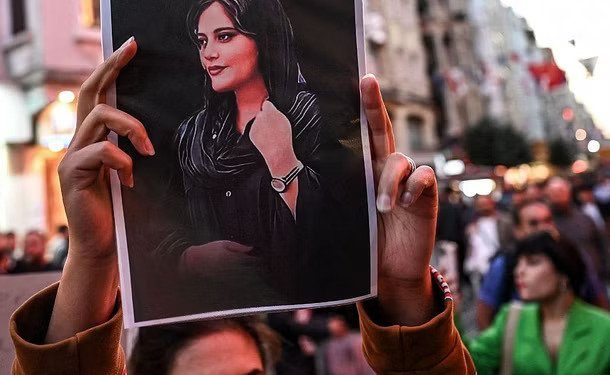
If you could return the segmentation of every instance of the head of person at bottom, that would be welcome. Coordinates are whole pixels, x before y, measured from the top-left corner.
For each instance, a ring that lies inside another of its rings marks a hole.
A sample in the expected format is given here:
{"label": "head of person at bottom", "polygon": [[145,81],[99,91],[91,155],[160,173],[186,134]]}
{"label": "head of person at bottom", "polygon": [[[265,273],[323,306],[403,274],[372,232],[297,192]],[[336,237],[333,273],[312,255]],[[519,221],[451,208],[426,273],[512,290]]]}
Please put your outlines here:
{"label": "head of person at bottom", "polygon": [[244,317],[239,318],[192,322],[140,328],[129,362],[129,374],[140,375],[177,375],[200,374],[229,375],[261,375],[268,372],[279,358],[280,344],[279,338],[266,324],[256,317]]}
{"label": "head of person at bottom", "polygon": [[249,91],[265,89],[270,100],[280,109],[287,110],[286,106],[291,105],[296,95],[299,84],[303,81],[299,72],[292,29],[288,18],[279,0],[199,0],[193,6],[187,18],[187,24],[191,38],[198,50],[201,64],[205,72],[204,96],[210,105],[221,103],[226,96],[245,90]]}
{"label": "head of person at bottom", "polygon": [[580,291],[585,277],[585,266],[576,247],[554,231],[540,231],[526,237],[518,242],[516,250],[517,262],[514,273],[515,284],[521,299],[525,301],[542,303],[551,301],[563,296],[573,297]]}

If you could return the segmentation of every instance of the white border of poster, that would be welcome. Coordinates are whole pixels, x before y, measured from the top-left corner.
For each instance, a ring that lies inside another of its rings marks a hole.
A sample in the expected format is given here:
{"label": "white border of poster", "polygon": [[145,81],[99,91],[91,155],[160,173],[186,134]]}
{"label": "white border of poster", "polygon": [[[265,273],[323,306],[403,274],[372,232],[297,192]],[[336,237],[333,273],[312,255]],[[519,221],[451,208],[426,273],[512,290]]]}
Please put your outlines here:
{"label": "white border of poster", "polygon": [[[111,172],[111,185],[118,254],[124,325],[126,329],[162,324],[166,324],[204,319],[211,319],[235,316],[300,309],[326,307],[350,304],[377,296],[377,213],[375,199],[375,191],[367,122],[362,101],[360,105],[361,131],[364,166],[366,180],[370,246],[370,293],[355,298],[308,304],[278,305],[239,309],[226,310],[188,315],[154,320],[135,321],[134,314],[130,267],[120,182],[116,171]],[[113,53],[112,23],[111,12],[111,0],[100,0],[102,25],[102,47],[105,60]],[[356,23],[358,60],[360,77],[366,74],[365,44],[364,33],[363,15],[364,10],[362,0],[354,0]],[[107,92],[107,104],[116,108],[116,88],[114,84]],[[118,139],[116,134],[112,132],[108,137],[114,144],[118,144]]]}

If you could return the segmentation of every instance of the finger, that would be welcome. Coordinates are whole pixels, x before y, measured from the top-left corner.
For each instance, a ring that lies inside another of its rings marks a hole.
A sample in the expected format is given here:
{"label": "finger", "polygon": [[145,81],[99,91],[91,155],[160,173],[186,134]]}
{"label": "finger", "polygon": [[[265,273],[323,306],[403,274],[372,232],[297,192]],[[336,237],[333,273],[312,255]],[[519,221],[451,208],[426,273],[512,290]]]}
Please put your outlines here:
{"label": "finger", "polygon": [[401,183],[411,171],[411,166],[406,155],[399,153],[392,153],[387,159],[381,174],[378,185],[377,206],[378,210],[383,213],[389,212],[396,203]]}
{"label": "finger", "polygon": [[99,171],[102,167],[106,167],[117,170],[119,178],[122,184],[130,187],[134,187],[133,171],[133,166],[132,159],[123,151],[118,147],[109,141],[104,141],[88,145],[70,156],[70,160],[74,160],[74,169],[84,171]]}
{"label": "finger", "polygon": [[137,49],[137,44],[132,36],[104,62],[96,68],[94,72],[89,77],[82,85],[79,93],[77,113],[77,130],[87,116],[99,102],[100,97],[105,98],[105,94],[117,78],[122,68],[135,56]]}
{"label": "finger", "polygon": [[371,136],[371,142],[373,157],[378,160],[384,158],[395,151],[394,138],[390,119],[381,95],[379,84],[374,75],[370,74],[364,76],[361,82],[361,86],[362,98],[365,111]]}
{"label": "finger", "polygon": [[245,253],[246,253],[252,250],[254,248],[251,246],[249,246],[238,243],[231,241],[221,241],[224,249],[232,252]]}
{"label": "finger", "polygon": [[97,104],[84,120],[80,128],[75,135],[70,146],[71,149],[78,150],[90,144],[104,140],[111,130],[122,136],[127,137],[139,152],[144,155],[155,155],[155,150],[142,123],[131,115],[105,104]]}
{"label": "finger", "polygon": [[405,207],[409,207],[419,199],[422,195],[430,197],[436,196],[437,192],[437,186],[435,174],[432,168],[428,166],[419,167],[410,175],[405,184],[405,190],[400,200],[400,204]]}

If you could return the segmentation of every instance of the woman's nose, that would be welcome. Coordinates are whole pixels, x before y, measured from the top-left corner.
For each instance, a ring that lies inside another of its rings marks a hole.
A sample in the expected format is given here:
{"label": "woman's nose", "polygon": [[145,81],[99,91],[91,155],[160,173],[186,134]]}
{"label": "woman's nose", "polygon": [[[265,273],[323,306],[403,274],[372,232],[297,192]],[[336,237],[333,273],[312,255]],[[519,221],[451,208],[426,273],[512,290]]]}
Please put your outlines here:
{"label": "woman's nose", "polygon": [[211,46],[207,46],[206,48],[202,50],[202,54],[205,60],[212,61],[218,58],[218,52],[215,48]]}

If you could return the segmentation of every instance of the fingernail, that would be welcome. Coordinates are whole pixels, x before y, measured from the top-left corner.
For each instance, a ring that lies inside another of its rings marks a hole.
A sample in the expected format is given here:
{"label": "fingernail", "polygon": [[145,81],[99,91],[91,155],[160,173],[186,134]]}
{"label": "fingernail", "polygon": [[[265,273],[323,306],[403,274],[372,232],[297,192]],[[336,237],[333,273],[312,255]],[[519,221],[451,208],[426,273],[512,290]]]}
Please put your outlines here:
{"label": "fingernail", "polygon": [[133,37],[135,36],[132,36],[124,42],[119,49],[120,50],[122,50],[128,45],[132,42],[133,42],[135,38]]}
{"label": "fingernail", "polygon": [[401,197],[401,204],[402,206],[409,207],[413,202],[413,195],[409,192],[404,192]]}
{"label": "fingernail", "polygon": [[147,138],[145,142],[145,148],[148,154],[151,156],[155,155],[155,150],[151,141]]}
{"label": "fingernail", "polygon": [[135,183],[134,182],[134,178],[133,174],[131,174],[128,181],[128,186],[131,188],[133,188]]}
{"label": "fingernail", "polygon": [[378,197],[377,202],[377,207],[379,211],[385,213],[385,212],[389,212],[391,209],[391,199],[389,195],[387,194],[382,194]]}

